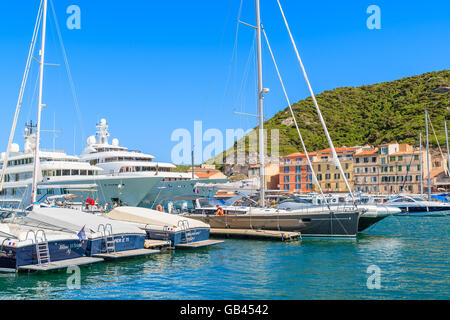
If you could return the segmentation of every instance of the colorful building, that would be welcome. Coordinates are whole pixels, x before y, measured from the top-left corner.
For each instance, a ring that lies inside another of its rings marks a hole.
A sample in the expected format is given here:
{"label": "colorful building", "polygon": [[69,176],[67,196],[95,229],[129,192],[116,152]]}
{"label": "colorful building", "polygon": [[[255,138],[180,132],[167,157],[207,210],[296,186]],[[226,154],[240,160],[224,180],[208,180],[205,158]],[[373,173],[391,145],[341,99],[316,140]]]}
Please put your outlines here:
{"label": "colorful building", "polygon": [[[329,148],[317,152],[313,165],[315,171],[317,176],[317,179],[324,193],[337,192],[348,192],[348,189],[338,167],[333,164],[331,149]],[[353,155],[362,147],[337,147],[335,149],[346,177],[351,189],[353,190],[354,184],[354,168]]]}
{"label": "colorful building", "polygon": [[[312,179],[312,172],[310,168],[305,154],[297,152],[286,156],[282,158],[279,167],[279,190],[281,190],[293,193],[314,192],[314,185]],[[316,154],[317,153],[309,153],[310,158],[312,163]]]}

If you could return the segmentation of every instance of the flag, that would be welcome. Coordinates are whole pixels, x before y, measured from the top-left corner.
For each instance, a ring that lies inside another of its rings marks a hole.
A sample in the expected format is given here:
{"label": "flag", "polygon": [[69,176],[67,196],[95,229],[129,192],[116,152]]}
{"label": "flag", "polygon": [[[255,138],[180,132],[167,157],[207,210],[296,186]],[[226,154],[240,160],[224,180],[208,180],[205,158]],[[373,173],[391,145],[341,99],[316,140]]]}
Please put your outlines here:
{"label": "flag", "polygon": [[83,227],[79,232],[77,235],[78,236],[80,241],[86,240],[87,239],[86,236],[84,229],[85,227],[84,225]]}

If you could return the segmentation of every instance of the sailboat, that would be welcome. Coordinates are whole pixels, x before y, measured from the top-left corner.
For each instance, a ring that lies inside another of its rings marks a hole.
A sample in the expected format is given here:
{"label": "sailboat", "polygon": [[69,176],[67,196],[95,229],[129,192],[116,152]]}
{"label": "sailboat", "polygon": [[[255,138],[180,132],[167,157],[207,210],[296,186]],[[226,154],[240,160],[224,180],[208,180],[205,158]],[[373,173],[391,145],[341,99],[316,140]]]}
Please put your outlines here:
{"label": "sailboat", "polygon": [[[344,206],[333,208],[325,205],[308,207],[292,210],[266,207],[265,191],[264,136],[263,98],[270,90],[263,87],[262,76],[261,38],[264,31],[262,27],[260,12],[260,0],[255,0],[255,7],[256,23],[253,27],[256,31],[257,63],[257,89],[259,124],[259,148],[260,178],[259,199],[253,206],[243,205],[232,205],[225,208],[217,206],[218,214],[211,214],[210,208],[197,208],[194,214],[184,214],[188,217],[201,220],[206,223],[210,224],[212,228],[253,229],[259,229],[301,232],[302,236],[310,237],[355,237],[358,232],[359,216],[365,211],[354,206]],[[334,159],[342,172],[341,167],[313,93],[311,87],[307,81],[321,121],[324,126],[328,141],[333,152]]]}
{"label": "sailboat", "polygon": [[[447,216],[450,212],[450,204],[437,201],[432,201],[431,192],[431,166],[429,146],[428,121],[430,119],[427,110],[425,110],[426,151],[427,177],[427,198],[426,200],[420,197],[412,197],[404,195],[398,195],[391,198],[385,203],[388,206],[401,209],[402,213],[398,215],[417,216]],[[446,122],[445,124],[445,133],[447,134]],[[439,143],[435,134],[437,143]],[[447,150],[448,148],[448,139],[447,141]]]}

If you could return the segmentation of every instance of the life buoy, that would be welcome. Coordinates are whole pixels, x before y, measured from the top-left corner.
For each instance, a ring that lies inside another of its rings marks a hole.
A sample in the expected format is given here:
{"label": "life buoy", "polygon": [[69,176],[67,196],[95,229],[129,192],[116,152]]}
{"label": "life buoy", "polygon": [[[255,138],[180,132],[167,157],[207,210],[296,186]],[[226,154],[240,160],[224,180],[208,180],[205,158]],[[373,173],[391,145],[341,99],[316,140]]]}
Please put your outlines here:
{"label": "life buoy", "polygon": [[162,206],[160,205],[159,204],[156,208],[156,210],[162,212],[163,210]]}
{"label": "life buoy", "polygon": [[222,207],[219,206],[218,205],[217,210],[215,214],[217,216],[224,216],[224,211]]}

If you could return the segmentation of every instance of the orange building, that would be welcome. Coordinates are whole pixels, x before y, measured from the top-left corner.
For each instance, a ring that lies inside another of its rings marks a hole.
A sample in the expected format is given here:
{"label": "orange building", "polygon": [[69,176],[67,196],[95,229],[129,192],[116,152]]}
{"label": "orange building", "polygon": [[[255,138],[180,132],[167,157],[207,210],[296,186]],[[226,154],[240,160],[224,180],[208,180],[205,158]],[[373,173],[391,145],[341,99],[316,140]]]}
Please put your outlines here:
{"label": "orange building", "polygon": [[[312,179],[312,172],[310,168],[305,154],[297,152],[283,157],[280,163],[279,178],[279,190],[281,190],[293,193],[305,193],[314,191],[314,185]],[[316,154],[314,151],[313,153],[309,153],[310,160],[313,162],[313,159]]]}

